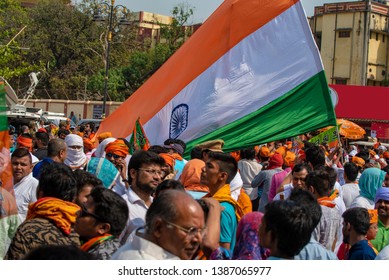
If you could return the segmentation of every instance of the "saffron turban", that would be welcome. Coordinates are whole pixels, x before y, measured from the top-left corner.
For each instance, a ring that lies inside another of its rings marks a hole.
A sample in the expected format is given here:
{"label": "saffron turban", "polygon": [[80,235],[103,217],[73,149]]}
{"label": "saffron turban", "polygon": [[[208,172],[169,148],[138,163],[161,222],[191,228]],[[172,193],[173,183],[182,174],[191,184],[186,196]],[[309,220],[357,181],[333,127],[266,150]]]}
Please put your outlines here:
{"label": "saffron turban", "polygon": [[383,158],[385,158],[385,159],[389,158],[389,152],[384,152],[383,154]]}
{"label": "saffron turban", "polygon": [[292,152],[287,151],[284,160],[285,165],[289,167],[293,167],[294,166],[294,162],[296,157],[296,155]]}
{"label": "saffron turban", "polygon": [[262,146],[260,149],[259,155],[262,157],[269,157],[270,155],[270,151],[266,146]]}
{"label": "saffron turban", "polygon": [[106,145],[105,149],[105,153],[107,154],[110,153],[115,154],[121,157],[126,157],[129,153],[129,149],[127,145],[125,144],[123,140],[119,139],[116,140]]}
{"label": "saffron turban", "polygon": [[158,155],[163,158],[165,160],[166,164],[168,164],[173,170],[174,168],[175,162],[175,158],[171,155],[167,153],[162,153]]}
{"label": "saffron turban", "polygon": [[112,133],[110,132],[104,132],[100,134],[97,137],[97,138],[100,144],[103,140],[104,140],[108,138],[112,138]]}
{"label": "saffron turban", "polygon": [[354,156],[352,159],[352,162],[356,164],[356,165],[360,167],[364,167],[365,163],[365,162],[362,158]]}
{"label": "saffron turban", "polygon": [[25,137],[21,135],[17,138],[17,143],[21,146],[27,148],[31,151],[33,147],[33,140],[31,138]]}

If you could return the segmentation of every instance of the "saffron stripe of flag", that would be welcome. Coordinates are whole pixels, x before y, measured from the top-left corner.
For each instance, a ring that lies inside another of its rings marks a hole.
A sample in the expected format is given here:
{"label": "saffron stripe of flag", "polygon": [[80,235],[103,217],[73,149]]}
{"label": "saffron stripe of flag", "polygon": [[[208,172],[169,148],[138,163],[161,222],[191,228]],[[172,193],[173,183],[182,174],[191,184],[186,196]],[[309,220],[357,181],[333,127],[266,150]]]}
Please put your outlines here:
{"label": "saffron stripe of flag", "polygon": [[124,125],[121,120],[128,120],[131,124],[136,114],[145,121],[144,129],[152,144],[162,144],[166,138],[179,138],[187,143],[186,156],[192,147],[201,142],[221,137],[225,142],[225,151],[231,151],[250,146],[293,136],[330,125],[336,125],[336,120],[321,60],[300,1],[294,0],[265,1],[245,0],[226,0],[190,39],[136,92],[99,126],[101,131],[111,131],[117,137],[129,137],[132,132],[128,124]]}

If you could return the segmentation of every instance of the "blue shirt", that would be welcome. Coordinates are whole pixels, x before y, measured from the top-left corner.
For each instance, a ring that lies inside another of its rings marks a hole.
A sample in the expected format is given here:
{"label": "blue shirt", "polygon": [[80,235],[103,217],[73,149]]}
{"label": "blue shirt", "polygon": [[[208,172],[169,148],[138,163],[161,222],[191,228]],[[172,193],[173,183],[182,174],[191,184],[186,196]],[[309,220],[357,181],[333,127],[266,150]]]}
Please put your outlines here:
{"label": "blue shirt", "polygon": [[373,260],[377,257],[373,249],[368,245],[368,241],[366,240],[361,240],[353,245],[350,249],[349,253],[348,260]]}
{"label": "blue shirt", "polygon": [[49,164],[53,162],[54,162],[53,159],[47,157],[37,163],[34,167],[33,170],[33,177],[39,180],[40,175],[41,171],[41,170],[44,166]]}
{"label": "blue shirt", "polygon": [[233,252],[235,245],[236,241],[237,225],[237,220],[234,207],[230,203],[226,202],[222,202],[220,203],[224,208],[224,209],[221,214],[220,227],[221,227],[220,232],[220,242],[223,243],[230,243],[230,251]]}
{"label": "blue shirt", "polygon": [[338,260],[337,256],[332,252],[328,250],[322,245],[318,242],[312,237],[311,238],[308,244],[301,250],[299,254],[295,256],[294,260]]}

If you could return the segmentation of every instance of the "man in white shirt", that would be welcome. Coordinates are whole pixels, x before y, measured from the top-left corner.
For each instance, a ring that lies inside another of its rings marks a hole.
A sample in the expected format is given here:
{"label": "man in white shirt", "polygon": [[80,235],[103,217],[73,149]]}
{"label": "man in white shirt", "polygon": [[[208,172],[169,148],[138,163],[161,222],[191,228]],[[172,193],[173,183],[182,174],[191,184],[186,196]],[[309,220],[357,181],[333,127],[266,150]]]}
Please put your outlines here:
{"label": "man in white shirt", "polygon": [[13,185],[16,202],[18,210],[18,215],[21,223],[26,219],[29,204],[37,200],[36,194],[36,190],[38,185],[38,180],[32,176],[32,170],[33,168],[31,154],[27,149],[23,148],[17,148],[12,154],[11,159],[13,179]]}
{"label": "man in white shirt", "polygon": [[291,192],[294,188],[299,189],[304,189],[305,187],[305,179],[308,174],[308,173],[312,171],[309,165],[305,163],[301,163],[303,164],[297,164],[293,167],[292,172],[292,183],[288,184],[284,186],[284,191],[277,193],[273,200],[284,200],[288,199],[291,193]]}
{"label": "man in white shirt", "polygon": [[344,168],[344,176],[346,184],[342,185],[343,199],[344,202],[347,209],[349,208],[352,202],[360,193],[360,189],[357,180],[356,182],[359,170],[358,172],[358,166],[351,162],[347,163],[345,163]]}
{"label": "man in white shirt", "polygon": [[129,242],[132,240],[132,236],[128,238],[135,229],[144,225],[146,213],[153,201],[152,195],[157,187],[161,182],[165,174],[162,168],[165,164],[164,159],[155,153],[141,150],[134,153],[130,160],[128,168],[128,182],[129,186],[126,193],[122,197],[126,200],[129,210],[129,218],[126,227],[120,237],[121,243]]}
{"label": "man in white shirt", "polygon": [[205,227],[204,213],[199,203],[194,200],[190,195],[183,191],[177,190],[166,190],[159,194],[147,212],[145,227],[136,230],[133,241],[119,248],[112,257],[113,260],[175,260],[179,259],[190,260],[197,251],[204,235]]}

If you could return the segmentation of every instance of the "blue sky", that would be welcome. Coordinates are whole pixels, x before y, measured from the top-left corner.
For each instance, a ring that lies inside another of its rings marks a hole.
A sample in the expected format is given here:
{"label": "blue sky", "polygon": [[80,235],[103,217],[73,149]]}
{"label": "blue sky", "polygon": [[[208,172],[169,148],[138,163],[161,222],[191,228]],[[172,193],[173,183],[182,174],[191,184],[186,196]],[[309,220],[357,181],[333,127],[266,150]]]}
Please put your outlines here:
{"label": "blue sky", "polygon": [[[116,4],[121,4],[133,11],[145,11],[167,15],[171,15],[170,10],[176,5],[180,3],[188,3],[195,7],[194,16],[191,23],[204,22],[209,16],[224,0],[116,0]],[[349,0],[301,0],[307,15],[312,17],[314,9],[314,6],[318,6],[324,3],[347,2]]]}

